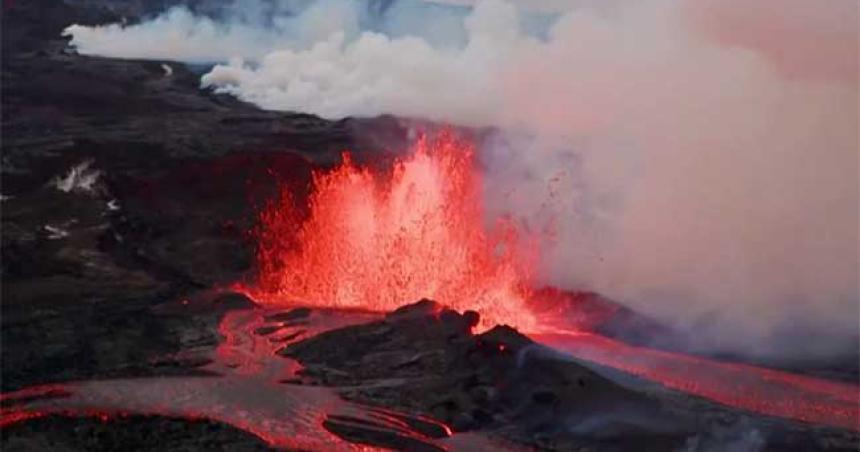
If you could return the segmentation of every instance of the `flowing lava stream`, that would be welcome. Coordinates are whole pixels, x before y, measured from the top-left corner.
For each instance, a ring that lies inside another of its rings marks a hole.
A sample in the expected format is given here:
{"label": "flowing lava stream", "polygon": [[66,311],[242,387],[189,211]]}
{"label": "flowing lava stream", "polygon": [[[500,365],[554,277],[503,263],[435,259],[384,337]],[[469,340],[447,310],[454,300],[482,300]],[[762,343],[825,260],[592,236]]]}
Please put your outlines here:
{"label": "flowing lava stream", "polygon": [[516,228],[503,222],[495,230],[485,231],[480,191],[481,179],[474,165],[474,145],[446,131],[436,136],[420,138],[411,153],[395,162],[391,170],[375,172],[356,166],[345,153],[343,164],[331,171],[314,174],[314,190],[307,202],[307,216],[288,191],[261,213],[258,255],[259,276],[257,284],[241,288],[259,302],[271,306],[301,305],[356,308],[385,312],[421,298],[432,298],[458,311],[475,310],[481,315],[481,331],[499,324],[509,324],[550,346],[581,359],[607,366],[713,401],[762,414],[859,430],[858,386],[795,375],[789,373],[632,346],[591,333],[564,333],[547,326],[564,320],[541,318],[529,306],[531,280],[529,271],[535,254],[520,244]]}
{"label": "flowing lava stream", "polygon": [[761,414],[860,431],[860,386],[819,379],[750,365],[715,361],[701,357],[634,346],[592,333],[549,333],[531,335],[540,343],[580,359],[616,369],[661,384],[666,387],[698,396],[730,406]]}
{"label": "flowing lava stream", "polygon": [[[131,415],[153,415],[222,422],[255,435],[272,447],[291,450],[366,451],[388,450],[384,444],[365,444],[349,441],[331,431],[326,423],[341,422],[368,431],[400,439],[396,444],[406,445],[410,450],[453,451],[518,449],[480,434],[455,434],[445,425],[426,417],[355,403],[342,399],[333,388],[307,385],[283,384],[282,380],[296,377],[301,366],[295,361],[275,355],[279,348],[295,340],[298,331],[311,335],[357,323],[379,319],[379,314],[339,311],[315,312],[300,325],[288,326],[270,317],[278,311],[252,309],[228,312],[218,326],[224,339],[211,356],[212,362],[203,368],[213,375],[202,375],[94,380],[42,385],[0,395],[0,430],[20,422],[52,415],[95,418],[104,422]],[[261,327],[277,328],[277,333],[265,337],[256,332]]]}

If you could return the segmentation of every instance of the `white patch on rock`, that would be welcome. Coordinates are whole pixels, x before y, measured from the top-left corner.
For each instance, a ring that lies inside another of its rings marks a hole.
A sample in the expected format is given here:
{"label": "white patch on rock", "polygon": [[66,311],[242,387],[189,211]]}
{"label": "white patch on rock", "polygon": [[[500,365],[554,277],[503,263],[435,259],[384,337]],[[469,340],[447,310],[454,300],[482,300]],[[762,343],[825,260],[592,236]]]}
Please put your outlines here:
{"label": "white patch on rock", "polygon": [[99,170],[92,168],[92,160],[87,160],[72,167],[64,177],[59,177],[53,180],[53,185],[59,190],[67,193],[74,192],[93,193],[97,182],[101,174]]}
{"label": "white patch on rock", "polygon": [[170,65],[162,63],[161,66],[165,73],[164,75],[165,77],[169,77],[173,75],[173,69]]}
{"label": "white patch on rock", "polygon": [[45,225],[43,229],[49,233],[47,238],[50,240],[55,240],[64,238],[69,236],[69,232],[59,227],[54,226],[50,225]]}

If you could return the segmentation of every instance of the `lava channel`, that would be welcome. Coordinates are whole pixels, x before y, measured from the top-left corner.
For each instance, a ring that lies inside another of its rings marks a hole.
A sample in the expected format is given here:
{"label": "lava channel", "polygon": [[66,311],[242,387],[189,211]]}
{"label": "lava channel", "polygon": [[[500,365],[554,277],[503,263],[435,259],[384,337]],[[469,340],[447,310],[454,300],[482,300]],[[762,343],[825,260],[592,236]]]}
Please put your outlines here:
{"label": "lava channel", "polygon": [[[178,376],[81,381],[32,387],[0,395],[0,428],[44,416],[94,417],[107,422],[113,418],[131,415],[154,415],[192,419],[204,419],[222,422],[256,435],[273,447],[291,450],[387,450],[381,445],[368,445],[347,441],[333,432],[332,424],[373,431],[376,436],[385,436],[412,450],[497,450],[502,447],[497,441],[477,433],[452,434],[448,427],[432,419],[347,401],[341,398],[333,388],[307,385],[284,384],[284,380],[295,377],[300,366],[297,362],[275,354],[276,350],[292,340],[352,324],[365,322],[377,318],[374,314],[341,311],[317,313],[300,325],[286,325],[272,316],[273,312],[255,309],[227,313],[218,327],[225,338],[212,355],[212,362],[202,369],[211,372],[211,376]],[[260,335],[260,327],[278,330],[270,335]],[[515,446],[505,444],[503,448],[517,450]]]}

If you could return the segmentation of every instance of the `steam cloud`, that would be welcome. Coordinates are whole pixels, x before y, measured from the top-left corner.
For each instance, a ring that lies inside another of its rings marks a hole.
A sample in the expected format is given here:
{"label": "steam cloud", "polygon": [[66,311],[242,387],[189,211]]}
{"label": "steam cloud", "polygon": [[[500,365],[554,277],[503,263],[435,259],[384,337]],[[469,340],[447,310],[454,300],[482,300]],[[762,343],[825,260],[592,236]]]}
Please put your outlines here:
{"label": "steam cloud", "polygon": [[533,229],[553,232],[543,251],[543,280],[562,287],[594,290],[691,331],[718,350],[757,353],[834,352],[841,343],[828,337],[856,338],[858,329],[858,148],[858,5],[854,0],[748,2],[740,0],[552,1],[509,3],[499,0],[428,2],[360,2],[324,1],[288,2],[264,21],[248,17],[263,2],[235,2],[233,12],[216,21],[179,8],[136,26],[69,27],[72,42],[82,53],[189,61],[220,61],[201,82],[269,109],[300,110],[331,118],[391,114],[496,128],[501,131],[484,145],[488,201],[494,214],[512,213]]}

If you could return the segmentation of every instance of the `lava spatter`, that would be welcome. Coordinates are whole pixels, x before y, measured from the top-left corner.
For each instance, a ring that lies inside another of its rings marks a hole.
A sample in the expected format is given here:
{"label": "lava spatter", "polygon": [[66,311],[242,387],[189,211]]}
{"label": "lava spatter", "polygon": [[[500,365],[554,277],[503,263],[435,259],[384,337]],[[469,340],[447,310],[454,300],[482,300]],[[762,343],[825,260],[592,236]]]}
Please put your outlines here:
{"label": "lava spatter", "polygon": [[536,327],[535,317],[526,304],[529,294],[529,252],[523,250],[516,229],[509,223],[486,229],[480,190],[480,174],[474,166],[474,145],[448,132],[420,138],[408,155],[399,159],[388,170],[374,170],[358,167],[346,153],[342,164],[331,171],[314,173],[313,190],[307,201],[307,216],[288,190],[261,213],[257,256],[259,276],[256,286],[245,289],[260,303],[272,306],[297,304],[390,311],[406,303],[428,297],[459,311],[474,310],[481,314],[479,329],[487,329],[497,324],[507,324],[529,332]]}

